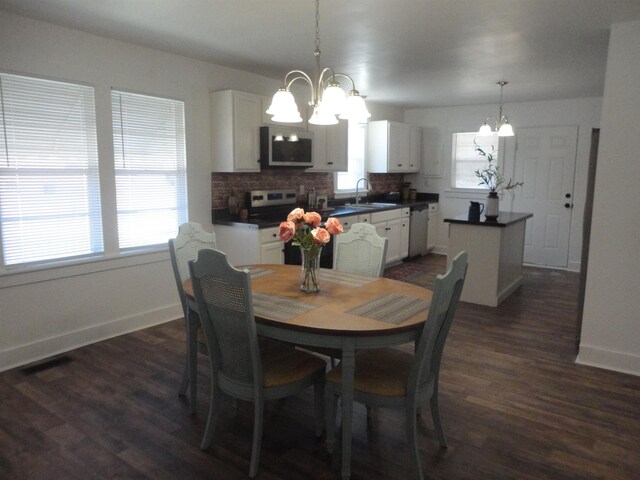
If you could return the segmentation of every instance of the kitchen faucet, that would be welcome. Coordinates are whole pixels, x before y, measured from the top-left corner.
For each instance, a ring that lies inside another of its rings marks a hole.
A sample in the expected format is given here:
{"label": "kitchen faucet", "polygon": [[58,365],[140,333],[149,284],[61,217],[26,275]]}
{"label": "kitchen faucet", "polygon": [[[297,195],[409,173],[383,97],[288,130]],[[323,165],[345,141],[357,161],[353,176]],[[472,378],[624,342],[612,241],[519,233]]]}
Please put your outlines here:
{"label": "kitchen faucet", "polygon": [[360,204],[359,203],[359,194],[358,196],[359,190],[359,185],[362,180],[364,180],[366,181],[369,188],[370,188],[370,184],[368,179],[365,177],[363,177],[358,180],[356,184],[356,205]]}

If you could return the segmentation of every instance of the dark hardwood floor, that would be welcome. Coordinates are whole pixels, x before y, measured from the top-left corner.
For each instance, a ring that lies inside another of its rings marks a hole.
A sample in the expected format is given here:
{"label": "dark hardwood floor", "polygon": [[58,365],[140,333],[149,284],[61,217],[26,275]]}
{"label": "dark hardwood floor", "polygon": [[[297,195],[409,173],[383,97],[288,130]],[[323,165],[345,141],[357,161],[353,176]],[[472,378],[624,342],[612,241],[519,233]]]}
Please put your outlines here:
{"label": "dark hardwood floor", "polygon": [[[445,349],[440,385],[440,403],[450,448],[441,451],[432,438],[428,408],[420,421],[421,451],[426,479],[640,479],[640,377],[576,365],[574,342],[579,274],[527,267],[525,284],[497,309],[461,303]],[[251,404],[240,403],[237,414],[231,401],[226,401],[214,448],[203,452],[199,446],[206,418],[209,387],[207,357],[200,358],[198,415],[190,416],[187,401],[177,395],[183,367],[185,342],[182,321],[175,321],[71,351],[51,362],[0,373],[0,479],[240,479],[248,476],[253,417]],[[323,440],[315,440],[313,426],[313,396],[311,390],[298,397],[267,405],[259,477],[263,479],[339,479],[339,455],[326,456]],[[410,479],[402,412],[378,408],[368,422],[363,406],[355,405],[352,479]],[[402,272],[395,268],[389,275],[402,276],[413,283],[429,286],[436,275],[445,271],[445,257],[430,255],[416,260]]]}

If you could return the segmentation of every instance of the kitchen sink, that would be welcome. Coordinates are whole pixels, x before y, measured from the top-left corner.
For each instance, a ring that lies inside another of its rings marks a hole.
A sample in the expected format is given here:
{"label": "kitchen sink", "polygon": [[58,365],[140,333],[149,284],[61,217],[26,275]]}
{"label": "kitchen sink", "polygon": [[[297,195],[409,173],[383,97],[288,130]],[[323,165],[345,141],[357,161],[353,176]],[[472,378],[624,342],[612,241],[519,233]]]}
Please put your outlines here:
{"label": "kitchen sink", "polygon": [[345,205],[346,208],[363,209],[383,208],[388,207],[399,207],[399,205],[394,203],[372,202],[364,202],[364,203]]}

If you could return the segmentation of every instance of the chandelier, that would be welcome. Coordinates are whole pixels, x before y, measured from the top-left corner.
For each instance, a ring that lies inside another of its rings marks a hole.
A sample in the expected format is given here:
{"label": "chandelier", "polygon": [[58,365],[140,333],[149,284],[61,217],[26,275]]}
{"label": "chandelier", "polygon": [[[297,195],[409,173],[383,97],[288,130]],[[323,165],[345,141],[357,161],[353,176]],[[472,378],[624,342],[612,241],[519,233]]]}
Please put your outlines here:
{"label": "chandelier", "polygon": [[[272,120],[276,122],[293,123],[303,122],[301,116],[290,89],[291,85],[298,80],[306,81],[311,88],[311,98],[308,104],[314,108],[308,122],[315,125],[331,125],[339,123],[337,117],[358,122],[365,122],[371,116],[367,109],[363,98],[355,88],[355,84],[352,78],[347,74],[335,72],[331,67],[320,69],[319,4],[319,0],[315,0],[316,14],[315,20],[316,32],[314,56],[315,60],[315,73],[313,79],[302,70],[293,70],[285,75],[283,85],[274,95],[271,104],[266,113],[272,116]],[[346,96],[335,77],[343,77],[351,82],[351,90]]]}
{"label": "chandelier", "polygon": [[[487,117],[484,124],[480,128],[478,132],[478,136],[487,136],[492,135],[493,131],[497,132],[500,137],[514,136],[513,129],[508,120],[507,116],[502,114],[503,108],[503,87],[509,83],[506,81],[500,81],[496,83],[500,86],[500,100],[499,113],[497,118],[491,117]],[[495,120],[495,130],[493,130],[489,124],[489,120]]]}

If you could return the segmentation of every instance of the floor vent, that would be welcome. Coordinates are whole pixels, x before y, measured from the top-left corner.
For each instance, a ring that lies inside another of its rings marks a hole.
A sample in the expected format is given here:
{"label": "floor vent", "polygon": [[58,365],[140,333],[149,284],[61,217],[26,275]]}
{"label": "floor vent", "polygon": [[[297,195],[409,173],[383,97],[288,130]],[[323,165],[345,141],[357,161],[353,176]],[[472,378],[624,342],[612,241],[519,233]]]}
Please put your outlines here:
{"label": "floor vent", "polygon": [[47,360],[38,364],[27,367],[21,370],[22,374],[27,376],[29,375],[33,375],[42,371],[57,367],[68,363],[72,361],[72,357],[65,355]]}

